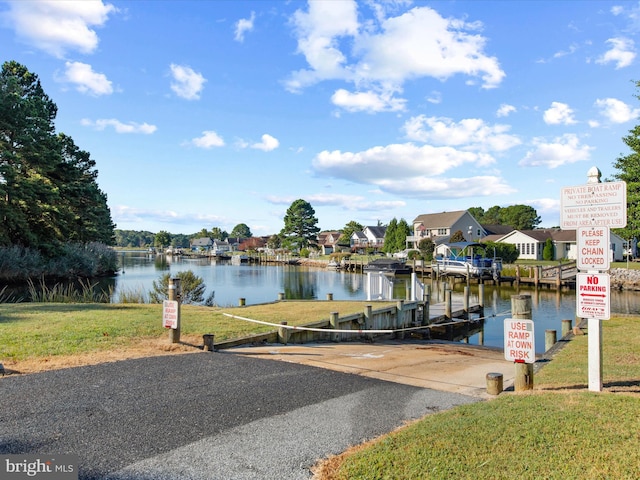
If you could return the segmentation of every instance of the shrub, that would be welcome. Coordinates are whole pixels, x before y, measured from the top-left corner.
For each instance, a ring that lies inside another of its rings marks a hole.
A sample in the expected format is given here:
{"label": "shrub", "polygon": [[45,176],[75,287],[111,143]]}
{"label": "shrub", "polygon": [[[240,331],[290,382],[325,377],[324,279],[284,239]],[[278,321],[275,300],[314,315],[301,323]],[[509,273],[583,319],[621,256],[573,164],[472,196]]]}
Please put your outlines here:
{"label": "shrub", "polygon": [[[184,304],[201,303],[205,302],[204,295],[206,288],[202,278],[194,274],[191,270],[178,272],[175,276],[180,279],[181,303]],[[153,288],[149,293],[150,303],[161,303],[168,298],[168,293],[169,281],[171,277],[171,273],[166,273],[160,277],[158,281],[153,281]]]}

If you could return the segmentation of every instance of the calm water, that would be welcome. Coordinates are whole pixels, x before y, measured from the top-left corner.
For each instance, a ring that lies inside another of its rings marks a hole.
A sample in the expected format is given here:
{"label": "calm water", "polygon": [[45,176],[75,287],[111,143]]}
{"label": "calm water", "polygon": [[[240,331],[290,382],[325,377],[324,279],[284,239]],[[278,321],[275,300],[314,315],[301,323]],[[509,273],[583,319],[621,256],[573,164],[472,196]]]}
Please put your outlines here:
{"label": "calm water", "polygon": [[[290,266],[234,265],[227,261],[219,262],[207,259],[189,259],[150,255],[138,252],[128,252],[120,256],[121,270],[117,276],[107,282],[114,288],[114,299],[116,303],[121,292],[147,292],[153,288],[153,283],[166,273],[173,275],[188,270],[202,278],[207,288],[205,299],[211,292],[215,292],[214,302],[220,306],[235,306],[242,297],[248,305],[275,301],[282,292],[286,299],[313,299],[324,300],[329,292],[335,300],[366,300],[365,275],[318,268]],[[485,290],[485,316],[484,345],[503,347],[503,321],[510,316],[511,296],[517,294],[528,294],[532,296],[533,315],[536,331],[536,350],[541,353],[544,349],[544,335],[546,329],[556,329],[559,337],[561,330],[561,319],[575,319],[575,291],[561,292],[547,289],[496,287],[486,285]],[[612,313],[640,313],[640,294],[631,292],[612,292],[611,303]],[[432,284],[432,303],[444,302],[444,294],[440,285]],[[398,299],[406,298],[405,279],[398,279],[395,290]],[[471,286],[472,303],[478,303],[478,286]],[[459,284],[454,287],[454,298],[462,298],[463,285]],[[470,339],[470,344],[478,343],[477,335]]]}

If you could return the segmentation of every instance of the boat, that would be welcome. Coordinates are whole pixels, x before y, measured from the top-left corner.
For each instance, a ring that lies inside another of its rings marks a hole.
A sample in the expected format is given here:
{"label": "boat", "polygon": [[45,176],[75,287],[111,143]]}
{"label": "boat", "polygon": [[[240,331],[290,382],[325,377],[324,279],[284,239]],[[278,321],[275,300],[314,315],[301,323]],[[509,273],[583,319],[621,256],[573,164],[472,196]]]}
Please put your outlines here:
{"label": "boat", "polygon": [[327,264],[327,268],[336,270],[340,270],[342,268],[342,264],[334,259],[331,259]]}
{"label": "boat", "polygon": [[457,243],[443,244],[438,247],[441,253],[436,256],[432,265],[432,270],[437,271],[439,275],[466,276],[481,278],[491,278],[499,280],[502,269],[502,259],[495,256],[489,257],[486,251],[486,246],[480,243],[474,242],[455,242]]}
{"label": "boat", "polygon": [[395,258],[381,258],[372,261],[363,267],[363,272],[381,272],[385,274],[395,275],[410,274],[412,273],[412,268],[402,261]]}

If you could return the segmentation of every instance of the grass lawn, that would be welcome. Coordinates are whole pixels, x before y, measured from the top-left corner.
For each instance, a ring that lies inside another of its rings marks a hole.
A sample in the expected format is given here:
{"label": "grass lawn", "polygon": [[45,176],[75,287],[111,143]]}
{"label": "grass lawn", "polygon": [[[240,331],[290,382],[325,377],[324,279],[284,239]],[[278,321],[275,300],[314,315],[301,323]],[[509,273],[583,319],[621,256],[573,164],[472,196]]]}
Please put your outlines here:
{"label": "grass lawn", "polygon": [[[158,304],[105,304],[24,303],[20,304],[0,304],[0,361],[9,369],[25,373],[56,367],[70,366],[104,360],[141,356],[152,354],[163,354],[174,350],[193,351],[193,345],[169,345],[167,332],[162,326],[162,306]],[[186,305],[181,306],[181,340],[196,345],[202,345],[202,335],[206,333],[214,334],[216,341],[243,337],[252,334],[273,331],[273,327],[265,326],[234,319],[224,315],[225,312],[244,317],[278,324],[282,321],[287,321],[289,325],[302,325],[329,318],[331,312],[337,311],[341,315],[362,312],[367,301],[288,301],[253,306],[216,308]]]}
{"label": "grass lawn", "polygon": [[[640,317],[615,317],[603,323],[603,367],[604,393],[588,392],[587,335],[575,336],[536,375],[532,392],[514,394],[506,392],[491,400],[463,406],[428,416],[403,428],[323,462],[317,469],[317,479],[545,479],[640,479]],[[122,358],[166,353],[169,344],[166,331],[161,326],[161,306],[132,304],[1,304],[0,309],[0,361],[10,370],[27,372]],[[300,325],[328,318],[332,310],[344,315],[362,311],[366,302],[290,301],[256,306],[221,308],[182,306],[182,333],[184,339],[201,342],[202,333],[214,333],[218,341],[271,330],[271,328],[226,317],[223,312],[275,323],[286,321],[291,325]],[[184,351],[193,351],[193,346],[183,345]]]}
{"label": "grass lawn", "polygon": [[321,466],[317,475],[318,479],[450,479],[640,479],[640,318],[617,317],[603,323],[603,379],[605,388],[602,393],[588,391],[588,368],[587,335],[574,337],[534,378],[535,391],[524,393],[503,393],[494,400],[468,405],[425,417],[409,426],[330,459]]}

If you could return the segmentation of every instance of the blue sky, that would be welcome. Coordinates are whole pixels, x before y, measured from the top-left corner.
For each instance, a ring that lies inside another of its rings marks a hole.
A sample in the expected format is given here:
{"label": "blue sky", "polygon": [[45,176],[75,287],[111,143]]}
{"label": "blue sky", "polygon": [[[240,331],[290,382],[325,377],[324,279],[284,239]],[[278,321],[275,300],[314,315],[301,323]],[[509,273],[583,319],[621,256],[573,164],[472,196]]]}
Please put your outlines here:
{"label": "blue sky", "polygon": [[45,90],[58,107],[56,129],[71,136],[97,162],[99,187],[106,193],[116,228],[190,234],[217,226],[229,232],[239,223],[247,224],[255,236],[280,232],[287,207],[299,197],[313,205],[321,230],[340,229],[352,219],[366,226],[403,218],[409,222],[419,215],[477,207],[532,205],[542,218],[541,226],[558,226],[561,187],[585,183],[588,169],[596,165],[605,177],[612,175],[615,158],[629,151],[621,140],[638,122],[640,103],[637,98],[640,1],[352,1],[348,0],[292,1],[99,1],[0,1],[0,59],[18,61],[39,76]]}

